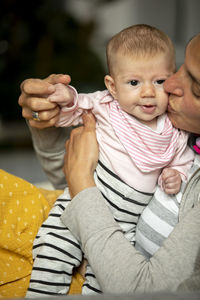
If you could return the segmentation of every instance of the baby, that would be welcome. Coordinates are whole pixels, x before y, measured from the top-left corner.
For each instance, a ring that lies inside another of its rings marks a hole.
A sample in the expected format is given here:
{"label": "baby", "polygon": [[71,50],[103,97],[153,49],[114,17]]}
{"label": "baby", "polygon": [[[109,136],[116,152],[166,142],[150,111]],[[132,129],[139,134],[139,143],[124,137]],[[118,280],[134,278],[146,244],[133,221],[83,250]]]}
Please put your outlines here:
{"label": "baby", "polygon": [[[58,84],[55,93],[48,99],[53,102],[57,102],[61,109],[57,126],[68,126],[77,125],[82,122],[82,113],[91,109],[96,118],[96,132],[100,150],[99,161],[95,174],[95,181],[113,213],[114,217],[122,228],[125,236],[134,247],[135,243],[135,229],[140,215],[151,199],[156,187],[157,183],[162,187],[167,194],[175,194],[179,192],[181,185],[181,181],[187,179],[187,173],[191,166],[194,158],[193,152],[187,145],[188,136],[185,132],[174,129],[166,113],[168,102],[168,95],[165,91],[163,85],[165,81],[175,70],[175,57],[173,45],[169,37],[159,30],[147,25],[135,25],[121,31],[110,40],[107,47],[107,58],[109,74],[105,76],[105,84],[108,90],[100,91],[89,94],[78,94],[74,88]],[[67,228],[63,228],[60,216],[70,200],[70,196],[67,188],[63,195],[58,200],[47,219],[41,228],[35,241],[33,255],[35,259],[29,290],[27,295],[33,297],[35,293],[48,294],[66,294],[70,285],[73,268],[79,265],[82,259],[82,252],[78,243]],[[101,289],[89,265],[86,272],[86,279],[83,289],[83,294],[101,293]],[[55,257],[54,261],[48,264],[48,257]],[[62,210],[57,204],[62,201]],[[35,278],[42,278],[39,283]]]}

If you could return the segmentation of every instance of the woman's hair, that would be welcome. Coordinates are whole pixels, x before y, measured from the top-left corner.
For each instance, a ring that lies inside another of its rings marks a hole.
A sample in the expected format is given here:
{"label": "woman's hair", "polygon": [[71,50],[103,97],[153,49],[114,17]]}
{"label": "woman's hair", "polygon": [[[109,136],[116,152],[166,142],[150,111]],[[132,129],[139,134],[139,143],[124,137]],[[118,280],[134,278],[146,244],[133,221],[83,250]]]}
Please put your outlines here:
{"label": "woman's hair", "polygon": [[168,53],[169,57],[172,61],[172,66],[174,63],[174,72],[175,70],[175,50],[172,42],[170,38],[163,32],[156,28],[149,25],[141,24],[137,24],[139,25],[134,25],[124,29],[115,35],[111,38],[107,45],[106,51],[107,61],[108,68],[110,73],[112,72],[112,68],[114,64],[114,58],[115,54],[120,52],[120,54],[125,55],[130,55],[128,56],[134,55],[135,57],[139,57],[143,56],[144,57],[153,56],[159,53]]}

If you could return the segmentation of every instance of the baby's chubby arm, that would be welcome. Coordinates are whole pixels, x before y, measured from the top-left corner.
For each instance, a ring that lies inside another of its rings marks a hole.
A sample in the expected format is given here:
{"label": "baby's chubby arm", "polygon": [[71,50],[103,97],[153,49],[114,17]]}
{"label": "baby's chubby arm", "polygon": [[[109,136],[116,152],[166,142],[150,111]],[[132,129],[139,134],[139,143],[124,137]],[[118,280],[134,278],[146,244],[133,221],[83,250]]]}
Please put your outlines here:
{"label": "baby's chubby arm", "polygon": [[177,194],[180,190],[182,181],[181,177],[180,172],[175,169],[171,168],[164,168],[161,175],[162,187],[166,194]]}
{"label": "baby's chubby arm", "polygon": [[55,84],[54,86],[56,89],[54,93],[48,98],[50,102],[54,102],[58,104],[61,108],[62,107],[68,106],[69,107],[73,105],[74,95],[73,90],[69,87],[61,83],[57,83],[59,84]]}

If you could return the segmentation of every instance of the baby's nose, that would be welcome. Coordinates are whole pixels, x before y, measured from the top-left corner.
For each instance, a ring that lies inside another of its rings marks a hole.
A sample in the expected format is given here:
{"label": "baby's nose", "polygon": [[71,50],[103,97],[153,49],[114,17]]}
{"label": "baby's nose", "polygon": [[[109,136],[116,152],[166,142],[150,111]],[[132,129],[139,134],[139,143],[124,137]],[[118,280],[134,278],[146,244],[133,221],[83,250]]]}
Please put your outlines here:
{"label": "baby's nose", "polygon": [[155,88],[153,84],[149,83],[145,84],[144,84],[141,91],[141,97],[154,97],[155,95]]}

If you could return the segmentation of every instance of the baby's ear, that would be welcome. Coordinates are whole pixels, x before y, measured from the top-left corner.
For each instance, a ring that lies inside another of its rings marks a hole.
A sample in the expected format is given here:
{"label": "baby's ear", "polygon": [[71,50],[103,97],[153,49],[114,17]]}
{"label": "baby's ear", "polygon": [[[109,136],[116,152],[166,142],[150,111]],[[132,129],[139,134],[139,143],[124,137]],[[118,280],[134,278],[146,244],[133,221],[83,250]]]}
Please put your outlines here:
{"label": "baby's ear", "polygon": [[104,78],[104,82],[111,95],[112,95],[115,100],[116,98],[116,91],[115,82],[113,78],[109,75],[106,75]]}

